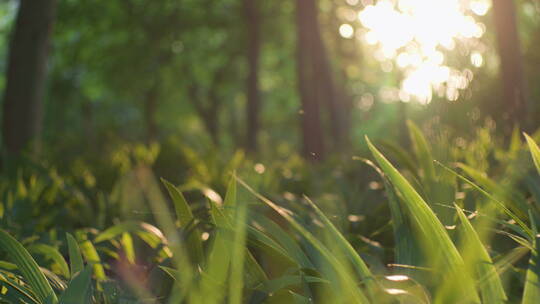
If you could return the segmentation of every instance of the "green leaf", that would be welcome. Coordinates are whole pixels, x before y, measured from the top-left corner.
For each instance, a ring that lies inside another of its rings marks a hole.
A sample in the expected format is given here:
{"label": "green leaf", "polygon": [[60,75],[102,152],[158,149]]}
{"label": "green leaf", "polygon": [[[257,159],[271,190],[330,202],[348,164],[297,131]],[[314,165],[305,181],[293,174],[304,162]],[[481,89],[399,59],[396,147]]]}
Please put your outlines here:
{"label": "green leaf", "polygon": [[[441,269],[446,278],[455,284],[458,289],[453,291],[453,296],[460,296],[463,300],[467,299],[472,302],[480,302],[477,293],[470,281],[472,281],[464,270],[464,263],[458,251],[441,223],[425,201],[399,172],[377,149],[366,136],[367,144],[377,162],[382,170],[403,197],[409,216],[421,234],[426,253],[434,260],[437,268]],[[448,291],[439,293],[445,296],[449,296]]]}
{"label": "green leaf", "polygon": [[94,274],[99,281],[103,281],[107,279],[106,278],[105,271],[100,258],[93,244],[88,240],[83,240],[80,244],[81,253],[88,263],[93,265]]}
{"label": "green leaf", "polygon": [[473,179],[477,184],[499,200],[505,203],[505,206],[522,219],[526,219],[527,217],[528,204],[524,196],[520,193],[505,185],[500,182],[491,179],[482,172],[458,162],[457,166],[462,169],[465,173]]}
{"label": "green leaf", "polygon": [[540,174],[540,149],[534,140],[528,135],[524,133],[524,135],[528,144],[531,155],[533,159],[535,165],[539,174]]}
{"label": "green leaf", "polygon": [[270,207],[280,215],[299,233],[307,240],[320,255],[322,257],[328,262],[339,279],[339,285],[335,285],[342,291],[338,296],[344,298],[346,302],[351,301],[355,303],[370,303],[363,293],[361,289],[357,287],[353,276],[348,269],[328,248],[311,233],[292,217],[289,211],[277,205],[255,191],[239,178],[236,180],[245,188],[264,203]]}
{"label": "green leaf", "polygon": [[70,234],[66,232],[66,236],[67,242],[69,255],[70,267],[70,276],[71,278],[77,273],[83,270],[84,269],[84,265],[83,260],[78,243],[74,237]]}
{"label": "green leaf", "polygon": [[163,270],[166,273],[172,278],[177,281],[181,281],[181,278],[178,270],[169,267],[163,266],[159,266],[159,268]]}
{"label": "green leaf", "polygon": [[[180,227],[185,229],[189,224],[195,220],[190,207],[180,190],[172,184],[164,179],[161,179],[173,201],[174,206],[177,219]],[[201,235],[199,229],[193,229],[190,234],[187,238],[187,246],[191,256],[195,261],[195,262],[200,263],[204,260],[203,255]]]}
{"label": "green leaf", "polygon": [[433,163],[433,157],[429,146],[424,136],[420,130],[412,121],[408,120],[407,123],[411,140],[416,154],[416,158],[422,169],[424,174],[425,181],[431,181],[435,180],[435,169]]}
{"label": "green leaf", "polygon": [[533,217],[531,215],[531,222],[534,235],[533,244],[533,250],[531,250],[531,254],[529,262],[529,266],[526,273],[524,291],[523,293],[522,304],[535,304],[540,303],[540,245],[538,232],[536,228],[535,222]]}
{"label": "green leaf", "polygon": [[38,265],[32,257],[24,247],[8,233],[0,228],[0,245],[20,270],[24,278],[32,288],[32,290],[40,302],[44,302],[48,299],[54,303],[58,302],[57,298],[51,286],[44,275],[40,270]]}
{"label": "green leaf", "polygon": [[135,249],[134,250],[133,240],[130,234],[126,232],[124,232],[121,239],[122,247],[123,250],[129,263],[134,264],[135,264],[136,260]]}
{"label": "green leaf", "polygon": [[226,222],[227,220],[224,214],[218,208],[214,202],[210,201],[211,210],[210,211],[213,221],[217,225],[211,247],[207,257],[206,266],[204,270],[206,275],[202,277],[201,284],[201,295],[204,303],[221,303],[226,294],[224,292],[227,281],[227,275],[229,271],[232,252],[231,251],[233,236]]}
{"label": "green leaf", "polygon": [[0,299],[8,301],[8,303],[28,303],[39,304],[40,302],[34,298],[31,291],[26,288],[27,286],[20,285],[20,281],[13,279],[14,274],[6,275],[0,273],[0,282],[3,282],[5,284],[1,284],[0,288],[6,288],[5,292],[2,293]]}
{"label": "green leaf", "polygon": [[505,203],[502,202],[470,180],[460,174],[440,163],[436,161],[437,164],[443,168],[471,186],[489,199],[496,203],[495,206],[512,218],[522,230],[520,233],[529,238],[533,236],[532,230],[515,214],[511,210],[507,208]]}
{"label": "green leaf", "polygon": [[312,268],[315,266],[313,264],[294,239],[285,231],[277,224],[273,221],[261,215],[254,214],[255,219],[256,223],[260,224],[261,228],[267,231],[267,235],[276,240],[290,258],[291,258],[303,268]]}
{"label": "green leaf", "polygon": [[36,254],[40,254],[53,261],[59,268],[60,272],[65,278],[69,278],[70,274],[68,265],[61,253],[55,248],[49,245],[43,244],[33,244],[28,247],[28,251]]}
{"label": "green leaf", "polygon": [[61,296],[60,299],[60,304],[84,304],[91,303],[90,291],[91,289],[91,277],[92,269],[89,264],[84,270],[75,274],[75,275],[71,280],[67,288]]}
{"label": "green leaf", "polygon": [[[247,205],[242,203],[236,205],[233,221],[235,223],[232,249],[230,278],[229,283],[229,304],[238,304],[242,303],[242,295],[244,283],[243,279],[245,254],[246,254],[246,240],[247,228],[246,221]],[[236,184],[235,180],[233,184]],[[226,198],[225,202],[227,202]]]}
{"label": "green leaf", "polygon": [[[383,172],[370,160],[362,158],[358,158],[376,171],[384,182],[384,187],[388,198],[392,222],[395,244],[395,260],[397,264],[408,265],[418,265],[417,261],[420,261],[422,257],[417,247],[418,247],[409,219],[406,216],[405,211],[401,205],[397,194],[391,185],[390,182]],[[410,271],[408,271],[407,275],[411,275]]]}
{"label": "green leaf", "polygon": [[465,238],[464,251],[467,265],[475,266],[477,274],[477,279],[479,282],[479,289],[484,303],[504,303],[507,299],[502,283],[494,265],[488,252],[482,243],[479,236],[463,212],[462,209],[455,205],[459,218],[462,224],[463,234]]}
{"label": "green leaf", "polygon": [[223,207],[226,213],[231,217],[232,213],[235,209],[237,198],[237,193],[236,180],[233,178],[231,178],[228,185],[227,190],[223,204]]}
{"label": "green leaf", "polygon": [[177,218],[180,223],[180,227],[184,227],[190,223],[194,218],[190,207],[183,195],[174,185],[162,178],[161,180],[164,185],[169,193],[170,197],[172,198]]}
{"label": "green leaf", "polygon": [[379,289],[370,270],[362,259],[356,251],[351,245],[345,238],[342,234],[318,207],[306,196],[303,196],[309,204],[315,211],[322,220],[325,226],[330,233],[330,237],[335,240],[336,244],[334,245],[340,246],[340,249],[348,256],[361,279],[362,279],[368,288],[369,293],[372,298],[376,295]]}

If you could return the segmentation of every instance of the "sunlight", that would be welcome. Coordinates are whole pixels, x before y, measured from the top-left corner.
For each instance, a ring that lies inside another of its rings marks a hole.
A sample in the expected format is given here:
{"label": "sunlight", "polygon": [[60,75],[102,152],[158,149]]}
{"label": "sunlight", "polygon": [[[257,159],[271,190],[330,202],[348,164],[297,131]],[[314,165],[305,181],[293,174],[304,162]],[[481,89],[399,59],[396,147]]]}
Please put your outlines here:
{"label": "sunlight", "polygon": [[[368,44],[377,48],[374,54],[375,58],[381,62],[394,61],[399,68],[404,71],[404,78],[400,86],[400,100],[407,101],[411,98],[422,103],[430,103],[434,91],[439,96],[452,100],[456,100],[460,90],[467,88],[468,82],[463,80],[470,71],[459,71],[449,66],[446,54],[456,48],[456,44],[460,43],[468,46],[467,51],[477,44],[471,43],[482,36],[485,31],[485,26],[473,17],[486,15],[491,3],[487,0],[380,0],[366,7],[358,13],[358,19],[365,28],[365,32],[360,37]],[[483,57],[480,50],[471,50],[470,57],[471,64],[475,67],[480,67],[483,63]]]}

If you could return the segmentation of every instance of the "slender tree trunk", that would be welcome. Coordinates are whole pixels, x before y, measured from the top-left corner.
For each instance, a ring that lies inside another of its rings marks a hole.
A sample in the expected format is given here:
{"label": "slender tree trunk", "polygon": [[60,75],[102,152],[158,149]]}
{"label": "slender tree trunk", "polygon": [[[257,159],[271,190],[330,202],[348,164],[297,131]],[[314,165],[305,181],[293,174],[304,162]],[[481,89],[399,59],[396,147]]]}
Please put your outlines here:
{"label": "slender tree trunk", "polygon": [[334,147],[339,148],[343,146],[346,136],[347,126],[347,121],[341,93],[339,95],[334,81],[332,68],[328,59],[327,51],[321,35],[318,13],[318,9],[316,0],[307,0],[305,4],[306,14],[307,21],[311,30],[311,42],[312,44],[310,48],[313,52],[311,58],[313,67],[315,86],[317,90],[317,94],[322,103],[326,106],[330,114],[329,121]]}
{"label": "slender tree trunk", "polygon": [[2,131],[4,148],[8,155],[17,155],[32,142],[38,140],[41,130],[43,111],[43,98],[45,86],[47,61],[49,46],[55,16],[56,0],[21,0],[9,51],[5,90],[3,102],[3,120]]}
{"label": "slender tree trunk", "polygon": [[248,64],[247,89],[247,106],[246,110],[247,128],[246,149],[251,152],[257,151],[257,134],[259,130],[260,95],[259,93],[258,76],[260,49],[260,23],[259,0],[244,0],[244,5],[247,33],[247,58]]}
{"label": "slender tree trunk", "polygon": [[320,108],[319,99],[315,91],[316,83],[314,78],[316,71],[313,62],[313,35],[312,22],[310,22],[312,11],[312,0],[296,0],[297,41],[297,63],[298,83],[301,102],[303,150],[304,156],[311,160],[319,160],[323,158],[325,153],[322,127],[320,113]]}
{"label": "slender tree trunk", "polygon": [[493,5],[494,21],[497,35],[497,39],[500,59],[500,71],[503,88],[503,95],[504,101],[502,107],[505,113],[505,119],[512,123],[507,127],[511,129],[513,124],[517,124],[524,126],[526,122],[526,100],[527,100],[520,46],[517,27],[516,12],[514,1],[508,0],[493,0]]}

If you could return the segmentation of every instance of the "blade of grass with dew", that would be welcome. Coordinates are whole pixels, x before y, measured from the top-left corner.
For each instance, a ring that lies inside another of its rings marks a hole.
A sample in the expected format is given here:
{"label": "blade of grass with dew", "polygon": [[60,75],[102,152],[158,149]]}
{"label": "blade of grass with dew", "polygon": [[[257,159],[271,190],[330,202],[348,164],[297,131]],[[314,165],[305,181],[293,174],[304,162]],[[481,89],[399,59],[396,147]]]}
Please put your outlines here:
{"label": "blade of grass with dew", "polygon": [[[260,200],[275,211],[285,219],[300,235],[306,239],[333,268],[340,280],[340,290],[344,292],[335,295],[338,297],[345,297],[346,302],[351,301],[355,303],[369,303],[369,301],[363,293],[363,291],[357,286],[353,276],[343,264],[343,263],[334,256],[318,239],[299,223],[285,210],[255,191],[241,179],[237,177],[235,177],[238,182],[251,193]],[[339,303],[339,298],[334,299]]]}
{"label": "blade of grass with dew", "polygon": [[45,244],[33,244],[27,247],[28,251],[32,254],[40,254],[53,261],[53,263],[57,265],[61,275],[66,278],[70,278],[70,273],[68,265],[66,261],[62,255],[55,247]]}
{"label": "blade of grass with dew", "polygon": [[477,272],[477,279],[479,282],[479,289],[484,303],[504,303],[507,299],[501,280],[497,273],[490,256],[483,244],[479,236],[462,210],[459,206],[455,205],[459,219],[462,224],[463,234],[465,237],[465,246],[468,246],[463,250],[465,253],[464,258],[466,263],[475,267]]}
{"label": "blade of grass with dew", "polygon": [[331,234],[331,237],[333,237],[337,243],[346,254],[351,261],[358,274],[367,287],[369,293],[372,298],[378,293],[379,289],[378,285],[375,281],[374,277],[367,265],[351,245],[345,238],[342,234],[326,216],[308,197],[304,195],[304,197],[310,206],[315,210],[316,214],[320,217],[324,224]]}
{"label": "blade of grass with dew", "polygon": [[53,304],[58,302],[57,298],[51,286],[35,261],[25,248],[7,232],[1,229],[0,230],[0,245],[5,251],[17,266],[25,279],[31,287],[37,298],[42,302],[51,301]]}
{"label": "blade of grass with dew", "polygon": [[[173,202],[176,215],[179,225],[179,227],[184,228],[190,223],[195,220],[194,216],[188,203],[179,189],[169,182],[162,178],[161,181],[165,186]],[[194,229],[187,238],[187,245],[189,251],[191,255],[195,260],[195,262],[200,263],[204,260],[203,255],[201,235],[199,229]]]}
{"label": "blade of grass with dew", "polygon": [[460,179],[470,185],[475,189],[492,201],[495,202],[497,207],[515,221],[522,230],[519,233],[530,239],[533,235],[532,230],[516,215],[512,211],[508,209],[504,203],[500,201],[480,187],[470,180],[458,173],[439,162],[435,160],[436,164],[440,166]]}
{"label": "blade of grass with dew", "polygon": [[458,285],[462,298],[472,302],[480,302],[476,291],[471,283],[471,279],[464,270],[464,263],[458,251],[441,223],[425,201],[399,172],[376,148],[366,136],[366,141],[368,146],[380,167],[386,174],[395,187],[402,194],[408,210],[408,214],[421,232],[430,250],[436,250],[439,255],[437,258],[440,262],[438,266],[444,268],[447,279],[452,280]]}
{"label": "blade of grass with dew", "polygon": [[540,174],[540,149],[536,143],[530,136],[525,133],[524,134],[524,135],[528,144],[531,155],[533,159],[533,161],[536,167],[539,174]]}
{"label": "blade of grass with dew", "polygon": [[91,277],[92,269],[89,264],[83,271],[76,273],[69,283],[68,287],[63,293],[60,298],[60,304],[87,304],[91,303],[90,301]]}
{"label": "blade of grass with dew", "polygon": [[533,217],[531,212],[529,212],[530,219],[532,228],[534,235],[533,242],[532,240],[533,249],[530,256],[528,269],[526,273],[525,280],[525,284],[523,293],[522,304],[527,304],[540,303],[540,245],[538,232],[535,220]]}
{"label": "blade of grass with dew", "polygon": [[76,240],[71,234],[67,233],[66,232],[66,237],[67,241],[69,257],[70,265],[70,278],[72,277],[77,273],[83,270],[84,268],[84,264],[82,256],[80,250],[79,246]]}

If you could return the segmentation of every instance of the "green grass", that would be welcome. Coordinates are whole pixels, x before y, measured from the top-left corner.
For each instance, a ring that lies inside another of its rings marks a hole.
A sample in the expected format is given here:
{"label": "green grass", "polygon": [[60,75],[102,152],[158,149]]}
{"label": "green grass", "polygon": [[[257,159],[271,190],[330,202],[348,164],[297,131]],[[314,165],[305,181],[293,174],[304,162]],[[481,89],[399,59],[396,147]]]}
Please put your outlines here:
{"label": "green grass", "polygon": [[[157,180],[147,176],[147,203],[151,218],[120,220],[104,229],[76,229],[60,238],[53,230],[37,238],[13,237],[18,234],[0,230],[0,248],[2,252],[0,266],[0,303],[342,303],[540,303],[540,288],[538,244],[539,200],[535,193],[540,174],[540,151],[533,137],[525,135],[525,141],[514,139],[506,155],[509,160],[493,171],[510,172],[518,169],[515,160],[524,158],[520,151],[529,152],[519,180],[509,180],[508,175],[488,177],[488,170],[474,169],[476,163],[434,162],[436,154],[418,127],[409,122],[414,154],[391,158],[382,153],[379,145],[366,140],[374,162],[364,159],[378,174],[384,188],[381,194],[383,209],[376,216],[381,225],[364,235],[350,223],[328,211],[329,207],[305,196],[285,200],[280,195],[264,194],[264,189],[256,190],[251,182],[232,174],[223,200],[204,199],[198,204],[189,202],[177,186],[162,179],[163,188],[170,196],[171,206],[161,195]],[[401,169],[392,159],[408,159]],[[362,170],[370,170],[356,162],[350,162]],[[32,188],[24,186],[24,193],[31,193]],[[449,197],[449,188],[452,195],[451,201],[442,201]]]}

